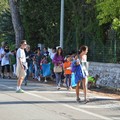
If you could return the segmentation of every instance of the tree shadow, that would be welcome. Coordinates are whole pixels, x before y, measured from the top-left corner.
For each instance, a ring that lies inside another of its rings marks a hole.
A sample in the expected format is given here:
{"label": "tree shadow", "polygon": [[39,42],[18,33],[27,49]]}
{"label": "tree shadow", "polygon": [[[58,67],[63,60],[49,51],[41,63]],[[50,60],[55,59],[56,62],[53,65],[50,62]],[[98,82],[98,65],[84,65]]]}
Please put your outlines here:
{"label": "tree shadow", "polygon": [[119,90],[111,89],[103,87],[99,87],[101,88],[92,88],[88,90],[93,91],[95,92],[107,94],[115,96],[113,95],[120,95],[120,91]]}
{"label": "tree shadow", "polygon": [[[78,103],[74,100],[68,101],[69,100],[64,101],[63,99],[63,101],[59,100],[51,100],[47,101],[49,100],[45,101],[47,100],[42,101],[44,100],[40,101],[42,100],[38,101],[26,101],[22,100],[24,101],[6,101],[0,102],[0,105],[7,105],[20,104],[74,104]],[[111,101],[112,102],[114,101],[112,100],[117,101],[119,100],[111,99],[100,98],[97,98],[93,99],[89,99],[91,100],[87,103],[94,103],[94,101],[96,105],[98,103],[96,102],[105,101],[109,103]],[[81,104],[85,104],[85,102],[84,101],[80,101],[79,106]]]}
{"label": "tree shadow", "polygon": [[7,105],[20,104],[63,104],[67,103],[70,104],[68,103],[73,104],[77,102],[75,101],[7,101],[3,102],[0,102],[0,105]]}
{"label": "tree shadow", "polygon": [[95,102],[105,101],[103,102],[107,101],[105,102],[110,101],[108,102],[119,101],[120,103],[120,99],[116,99],[104,98],[92,98],[91,100],[90,98],[90,103]]}

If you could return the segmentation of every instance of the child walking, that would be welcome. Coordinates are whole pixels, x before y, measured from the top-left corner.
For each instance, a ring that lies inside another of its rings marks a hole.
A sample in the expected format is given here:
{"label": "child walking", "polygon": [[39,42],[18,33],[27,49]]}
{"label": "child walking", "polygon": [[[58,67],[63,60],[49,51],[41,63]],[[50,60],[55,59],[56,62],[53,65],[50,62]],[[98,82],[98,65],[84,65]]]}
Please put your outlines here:
{"label": "child walking", "polygon": [[66,58],[66,60],[63,65],[65,78],[66,78],[66,84],[67,90],[71,90],[72,89],[71,84],[71,72],[72,74],[71,69],[71,56],[68,55]]}
{"label": "child walking", "polygon": [[[47,64],[48,63],[47,58],[47,57],[48,56],[44,55],[43,56],[40,63],[41,73],[43,76],[43,70],[42,66],[43,64]],[[46,77],[45,78],[44,82],[46,83],[47,82]]]}
{"label": "child walking", "polygon": [[40,65],[42,54],[41,56],[40,49],[37,49],[37,53],[36,54],[33,58],[33,62],[34,70],[34,78],[38,80],[39,82],[40,80]]}

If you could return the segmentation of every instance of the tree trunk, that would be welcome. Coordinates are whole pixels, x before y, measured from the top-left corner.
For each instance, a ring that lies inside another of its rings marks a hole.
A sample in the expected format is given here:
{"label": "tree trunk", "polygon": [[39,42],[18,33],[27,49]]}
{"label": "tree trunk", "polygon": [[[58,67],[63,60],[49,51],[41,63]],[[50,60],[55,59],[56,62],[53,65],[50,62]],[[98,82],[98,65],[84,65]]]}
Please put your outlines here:
{"label": "tree trunk", "polygon": [[24,39],[24,31],[22,23],[20,17],[19,9],[17,3],[18,5],[17,0],[9,0],[10,9],[11,11],[12,21],[15,33],[15,35],[16,47],[18,48],[20,44],[20,41]]}

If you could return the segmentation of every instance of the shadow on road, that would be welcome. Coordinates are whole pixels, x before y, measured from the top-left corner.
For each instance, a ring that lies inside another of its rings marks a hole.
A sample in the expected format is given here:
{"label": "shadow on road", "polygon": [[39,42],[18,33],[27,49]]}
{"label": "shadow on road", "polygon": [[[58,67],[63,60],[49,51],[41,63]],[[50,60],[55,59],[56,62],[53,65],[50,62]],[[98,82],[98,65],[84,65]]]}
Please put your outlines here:
{"label": "shadow on road", "polygon": [[[8,105],[17,104],[57,104],[55,103],[60,104],[67,104],[65,103],[70,104],[74,104],[77,102],[75,101],[58,101],[60,100],[56,101],[58,100],[54,101],[50,100],[52,101],[8,101],[0,102],[0,105],[6,105],[10,104]],[[110,101],[112,102],[114,101],[118,101],[120,100],[111,99],[97,98],[93,99],[89,99],[91,100],[87,103],[97,102],[106,102],[104,101],[109,102],[107,101],[111,102]],[[85,102],[83,101],[82,101],[78,104],[82,104]],[[105,103],[103,103],[103,104],[104,104]]]}

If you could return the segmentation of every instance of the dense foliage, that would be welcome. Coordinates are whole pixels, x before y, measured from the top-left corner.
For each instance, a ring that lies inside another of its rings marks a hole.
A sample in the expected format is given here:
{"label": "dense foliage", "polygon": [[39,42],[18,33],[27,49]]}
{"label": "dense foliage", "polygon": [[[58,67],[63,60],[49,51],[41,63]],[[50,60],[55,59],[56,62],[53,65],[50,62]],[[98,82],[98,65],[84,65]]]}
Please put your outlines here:
{"label": "dense foliage", "polygon": [[14,33],[11,17],[11,14],[9,8],[8,1],[6,0],[1,0],[0,5],[0,42],[5,41],[9,44],[12,49],[16,46],[14,46],[15,42]]}
{"label": "dense foliage", "polygon": [[[75,51],[79,49],[80,45],[85,44],[89,46],[89,52],[88,56],[89,60],[95,61],[110,62],[115,62],[119,61],[118,55],[120,50],[119,46],[120,20],[119,16],[120,12],[120,0],[64,0],[65,1],[64,30],[64,49],[66,53],[68,53],[75,50]],[[45,46],[51,47],[58,46],[59,44],[60,22],[60,0],[16,0],[19,8],[19,10],[21,17],[22,23],[24,27],[25,33],[25,37],[28,41],[28,42],[31,46],[33,49],[39,43],[45,44]],[[0,6],[4,6],[5,7],[1,7],[0,11],[3,11],[0,15],[0,25],[4,27],[0,29],[0,39],[2,40],[6,38],[2,36],[4,32],[5,37],[11,35],[14,39],[13,35],[13,31],[12,24],[10,19],[8,5],[4,2],[8,0],[1,0]],[[1,19],[4,13],[4,16],[5,14],[7,21],[9,18],[9,22],[3,24],[3,20]],[[6,31],[3,30],[3,28],[6,28]],[[6,8],[8,9],[7,11],[4,11]],[[10,33],[12,34],[7,34]]]}

